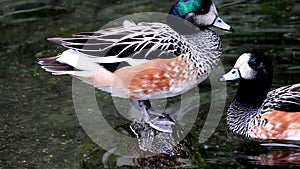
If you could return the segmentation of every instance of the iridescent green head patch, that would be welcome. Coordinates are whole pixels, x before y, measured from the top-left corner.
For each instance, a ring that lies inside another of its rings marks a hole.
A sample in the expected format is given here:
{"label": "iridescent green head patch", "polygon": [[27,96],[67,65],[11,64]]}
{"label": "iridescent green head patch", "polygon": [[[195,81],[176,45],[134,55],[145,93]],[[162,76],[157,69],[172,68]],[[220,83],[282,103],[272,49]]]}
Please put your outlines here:
{"label": "iridescent green head patch", "polygon": [[264,67],[264,66],[262,62],[256,67],[259,69],[265,68]]}
{"label": "iridescent green head patch", "polygon": [[[198,11],[205,10],[203,11],[208,11],[209,6],[212,4],[211,0],[178,0],[175,5],[174,5],[170,11],[170,14],[175,15],[173,16],[183,17],[188,13],[192,12],[196,13]],[[201,9],[203,8],[208,8],[206,9]]]}
{"label": "iridescent green head patch", "polygon": [[254,63],[256,59],[256,57],[254,57],[250,59],[250,63]]}

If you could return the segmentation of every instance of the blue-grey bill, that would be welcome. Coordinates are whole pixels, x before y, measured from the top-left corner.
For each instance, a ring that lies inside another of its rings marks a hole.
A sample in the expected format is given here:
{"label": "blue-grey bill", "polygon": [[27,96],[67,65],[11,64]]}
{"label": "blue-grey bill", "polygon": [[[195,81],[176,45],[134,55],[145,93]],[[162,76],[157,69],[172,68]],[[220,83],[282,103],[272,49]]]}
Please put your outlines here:
{"label": "blue-grey bill", "polygon": [[217,16],[213,24],[213,26],[217,27],[218,28],[232,32],[234,32],[234,29],[228,24],[219,17]]}
{"label": "blue-grey bill", "polygon": [[219,80],[219,81],[223,82],[227,81],[231,81],[236,80],[240,78],[240,74],[237,68],[234,68],[232,69],[227,73],[221,76]]}

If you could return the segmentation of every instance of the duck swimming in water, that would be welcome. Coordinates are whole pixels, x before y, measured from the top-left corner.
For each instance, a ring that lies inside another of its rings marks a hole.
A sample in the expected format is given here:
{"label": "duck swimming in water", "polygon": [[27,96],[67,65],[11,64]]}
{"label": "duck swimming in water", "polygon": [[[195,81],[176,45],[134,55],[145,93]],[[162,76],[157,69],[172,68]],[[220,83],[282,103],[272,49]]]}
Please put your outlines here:
{"label": "duck swimming in water", "polygon": [[250,138],[263,139],[294,140],[300,140],[300,83],[284,86],[271,91],[270,90],[273,77],[273,68],[271,59],[262,53],[258,52],[249,52],[241,55],[237,60],[232,70],[231,70],[220,78],[220,81],[227,81],[240,80],[238,90],[227,112],[226,120],[229,131],[239,135],[245,136]]}

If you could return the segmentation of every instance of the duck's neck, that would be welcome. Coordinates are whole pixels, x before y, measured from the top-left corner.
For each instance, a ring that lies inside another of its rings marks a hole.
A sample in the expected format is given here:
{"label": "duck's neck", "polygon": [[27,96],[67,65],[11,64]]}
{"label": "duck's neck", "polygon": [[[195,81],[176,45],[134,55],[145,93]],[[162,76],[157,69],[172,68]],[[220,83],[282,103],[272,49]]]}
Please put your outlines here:
{"label": "duck's neck", "polygon": [[173,15],[168,15],[166,18],[166,24],[181,35],[191,35],[199,33],[199,30],[204,30],[208,27],[207,26],[199,27],[187,20],[183,18],[178,17]]}
{"label": "duck's neck", "polygon": [[256,80],[249,80],[241,79],[238,89],[238,90],[235,97],[235,101],[248,105],[248,106],[253,108],[261,106],[261,105],[266,97],[269,90],[270,90],[272,78],[270,78],[266,77],[266,79]]}
{"label": "duck's neck", "polygon": [[262,80],[247,80],[241,79],[238,90],[236,95],[228,110],[226,119],[229,130],[235,133],[240,135],[247,136],[248,131],[250,128],[254,118],[256,118],[260,113],[259,109],[266,97],[271,85],[272,77]]}

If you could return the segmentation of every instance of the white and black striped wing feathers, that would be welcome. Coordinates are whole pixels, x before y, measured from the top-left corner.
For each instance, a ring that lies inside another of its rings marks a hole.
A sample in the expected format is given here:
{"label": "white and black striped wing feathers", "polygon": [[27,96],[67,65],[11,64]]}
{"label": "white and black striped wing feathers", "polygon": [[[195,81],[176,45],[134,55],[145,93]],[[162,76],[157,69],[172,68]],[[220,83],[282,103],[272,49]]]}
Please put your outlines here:
{"label": "white and black striped wing feathers", "polygon": [[[53,42],[58,43],[62,45],[67,48],[74,49],[85,54],[89,55],[91,57],[104,57],[121,58],[132,57],[138,59],[145,59],[149,60],[155,58],[149,58],[149,54],[158,50],[160,54],[156,55],[155,54],[156,58],[165,53],[172,53],[173,56],[180,54],[187,51],[188,49],[184,42],[184,38],[166,24],[155,22],[141,22],[136,24],[131,21],[125,20],[123,26],[119,27],[109,28],[104,29],[94,32],[85,32],[74,34],[72,38],[50,38],[49,40]],[[143,55],[137,56],[143,51]],[[118,62],[118,59],[115,60]]]}
{"label": "white and black striped wing feathers", "polygon": [[269,92],[266,99],[265,100],[262,105],[261,110],[262,113],[267,112],[272,110],[276,110],[292,112],[300,112],[300,83],[298,84],[290,85],[278,88]]}

